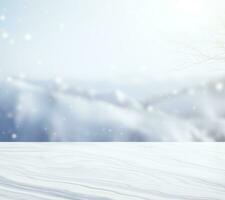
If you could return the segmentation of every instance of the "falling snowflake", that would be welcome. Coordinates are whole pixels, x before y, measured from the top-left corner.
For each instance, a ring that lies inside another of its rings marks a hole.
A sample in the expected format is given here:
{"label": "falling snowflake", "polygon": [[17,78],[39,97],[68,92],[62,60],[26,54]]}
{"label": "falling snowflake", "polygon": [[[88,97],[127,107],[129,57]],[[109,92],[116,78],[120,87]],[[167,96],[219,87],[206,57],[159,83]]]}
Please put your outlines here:
{"label": "falling snowflake", "polygon": [[55,83],[59,85],[62,84],[63,80],[61,77],[56,77],[54,81],[55,81]]}
{"label": "falling snowflake", "polygon": [[193,105],[192,108],[193,111],[196,111],[197,110],[197,106],[195,105]]}
{"label": "falling snowflake", "polygon": [[0,21],[5,21],[6,18],[5,15],[0,15]]}
{"label": "falling snowflake", "polygon": [[59,29],[62,31],[64,29],[65,25],[62,23],[59,24]]}
{"label": "falling snowflake", "polygon": [[150,105],[147,107],[147,111],[150,112],[154,111],[154,107]]}
{"label": "falling snowflake", "polygon": [[14,39],[10,39],[9,42],[10,45],[14,45],[15,44],[15,40]]}
{"label": "falling snowflake", "polygon": [[13,78],[9,76],[6,78],[6,80],[9,84],[10,83],[13,81]]}
{"label": "falling snowflake", "polygon": [[11,136],[13,140],[14,138],[14,141],[17,137],[17,134],[13,133]]}
{"label": "falling snowflake", "polygon": [[6,115],[6,116],[8,119],[12,119],[14,116],[12,112],[8,112]]}
{"label": "falling snowflake", "polygon": [[43,63],[44,62],[40,59],[38,60],[37,61],[37,65],[42,65]]}
{"label": "falling snowflake", "polygon": [[196,91],[194,89],[190,89],[188,92],[188,93],[190,96],[194,95]]}
{"label": "falling snowflake", "polygon": [[126,95],[121,91],[120,90],[116,90],[115,93],[116,99],[117,97],[118,102],[123,103],[124,103],[126,99]]}
{"label": "falling snowflake", "polygon": [[112,133],[112,129],[109,128],[107,131],[108,133]]}
{"label": "falling snowflake", "polygon": [[150,68],[149,67],[144,65],[145,66],[141,66],[140,68],[141,72],[148,72],[146,71]]}
{"label": "falling snowflake", "polygon": [[174,89],[172,92],[172,95],[176,96],[176,94],[177,96],[179,92],[178,91],[178,90]]}
{"label": "falling snowflake", "polygon": [[224,84],[222,83],[218,83],[215,85],[215,89],[220,92],[221,91],[224,89]]}
{"label": "falling snowflake", "polygon": [[18,104],[16,107],[17,112],[18,111],[22,111],[24,107],[22,106],[24,105]]}
{"label": "falling snowflake", "polygon": [[28,34],[25,34],[24,38],[26,41],[30,41],[32,38],[31,34],[27,33]]}
{"label": "falling snowflake", "polygon": [[5,30],[2,34],[2,38],[5,39],[6,39],[10,36],[9,35]]}
{"label": "falling snowflake", "polygon": [[57,133],[55,132],[52,133],[53,136],[57,136]]}

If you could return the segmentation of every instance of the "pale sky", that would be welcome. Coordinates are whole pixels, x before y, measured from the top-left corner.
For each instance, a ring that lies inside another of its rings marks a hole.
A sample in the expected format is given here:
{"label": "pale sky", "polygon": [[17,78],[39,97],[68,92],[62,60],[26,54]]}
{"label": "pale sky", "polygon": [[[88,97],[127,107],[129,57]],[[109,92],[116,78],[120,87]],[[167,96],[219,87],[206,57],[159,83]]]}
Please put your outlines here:
{"label": "pale sky", "polygon": [[56,76],[68,78],[91,80],[127,80],[136,78],[147,81],[151,77],[161,76],[166,77],[174,74],[179,76],[207,73],[211,73],[221,69],[221,64],[195,64],[194,49],[209,51],[216,38],[225,17],[225,0],[219,0],[96,0],[0,0],[0,71],[2,77],[24,74],[30,77],[39,78],[48,78]]}

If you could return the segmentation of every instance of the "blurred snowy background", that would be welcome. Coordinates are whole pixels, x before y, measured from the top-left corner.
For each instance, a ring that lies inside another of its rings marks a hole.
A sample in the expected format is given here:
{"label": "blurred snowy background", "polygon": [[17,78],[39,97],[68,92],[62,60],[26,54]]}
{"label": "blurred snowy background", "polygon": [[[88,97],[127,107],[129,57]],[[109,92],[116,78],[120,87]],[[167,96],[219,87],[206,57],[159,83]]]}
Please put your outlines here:
{"label": "blurred snowy background", "polygon": [[225,27],[224,18],[225,2],[221,0],[162,0],[158,1],[148,0],[64,0],[19,0],[0,0],[0,141],[225,141],[225,39]]}

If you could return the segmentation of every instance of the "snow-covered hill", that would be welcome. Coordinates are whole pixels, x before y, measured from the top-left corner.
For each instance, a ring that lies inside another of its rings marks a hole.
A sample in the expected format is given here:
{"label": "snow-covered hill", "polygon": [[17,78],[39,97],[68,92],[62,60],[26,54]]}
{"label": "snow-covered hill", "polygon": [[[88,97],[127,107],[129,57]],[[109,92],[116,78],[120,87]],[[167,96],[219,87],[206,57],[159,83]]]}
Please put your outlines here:
{"label": "snow-covered hill", "polygon": [[145,99],[136,98],[123,91],[116,89],[105,92],[94,89],[81,89],[75,84],[67,84],[59,80],[54,82],[48,81],[44,82],[14,78],[9,78],[5,81],[1,81],[0,88],[0,140],[3,141],[225,141],[225,107],[224,103],[225,97],[223,80],[215,81],[186,88],[158,95],[149,93],[149,98]]}

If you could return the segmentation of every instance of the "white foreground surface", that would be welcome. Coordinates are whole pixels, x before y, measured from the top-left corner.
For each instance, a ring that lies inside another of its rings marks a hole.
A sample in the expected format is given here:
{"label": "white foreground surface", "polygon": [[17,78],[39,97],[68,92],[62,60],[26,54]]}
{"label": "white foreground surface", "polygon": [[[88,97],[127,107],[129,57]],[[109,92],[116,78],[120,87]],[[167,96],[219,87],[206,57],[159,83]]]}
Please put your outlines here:
{"label": "white foreground surface", "polygon": [[202,144],[196,143],[113,143],[47,143],[43,144],[33,143],[2,143],[0,147],[0,200],[57,200],[64,199],[79,200],[83,199],[88,200],[118,199],[131,200],[142,199],[149,200],[224,200],[225,196],[225,145],[221,143],[206,143]]}

